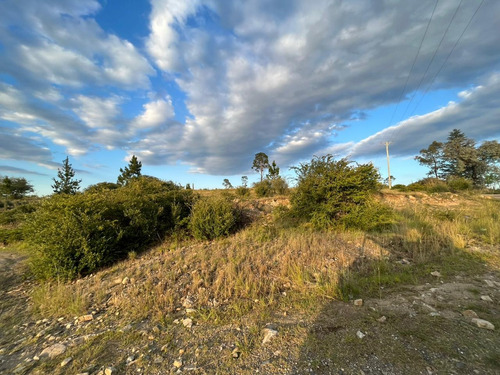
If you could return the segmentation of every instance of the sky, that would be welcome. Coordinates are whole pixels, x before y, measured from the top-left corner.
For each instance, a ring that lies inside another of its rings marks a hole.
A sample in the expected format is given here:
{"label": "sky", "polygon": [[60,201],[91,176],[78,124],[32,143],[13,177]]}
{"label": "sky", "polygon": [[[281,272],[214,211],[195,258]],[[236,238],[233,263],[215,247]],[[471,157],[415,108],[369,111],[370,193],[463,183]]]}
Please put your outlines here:
{"label": "sky", "polygon": [[426,171],[413,157],[435,140],[443,141],[455,127],[477,141],[500,139],[500,2],[495,0],[432,0],[410,1],[384,0],[258,0],[238,1],[216,0],[0,0],[0,175],[27,178],[40,196],[52,193],[51,182],[67,155],[83,187],[103,181],[114,182],[133,154],[143,163],[142,173],[200,188],[221,188],[224,177],[237,186],[245,174],[253,183],[260,176],[250,168],[255,154],[264,151],[288,179],[295,175],[287,168],[311,160],[312,156],[330,154],[363,163],[372,162],[387,177],[385,142],[390,142],[391,172],[397,183],[410,183],[425,177]]}

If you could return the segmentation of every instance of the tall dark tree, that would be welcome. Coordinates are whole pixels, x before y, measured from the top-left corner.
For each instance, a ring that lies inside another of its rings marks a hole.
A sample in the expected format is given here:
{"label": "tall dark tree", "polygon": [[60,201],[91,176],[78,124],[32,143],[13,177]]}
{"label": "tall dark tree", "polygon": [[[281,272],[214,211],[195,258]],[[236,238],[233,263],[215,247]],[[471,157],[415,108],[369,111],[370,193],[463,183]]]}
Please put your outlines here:
{"label": "tall dark tree", "polygon": [[441,178],[443,174],[442,170],[443,166],[443,143],[435,141],[426,149],[420,150],[420,154],[414,158],[422,165],[426,166],[430,168],[430,170],[427,174],[436,178],[436,179]]}
{"label": "tall dark tree", "polygon": [[33,186],[24,178],[18,178],[5,176],[0,182],[0,196],[7,198],[16,199],[20,199],[24,197],[29,193],[34,191]]}
{"label": "tall dark tree", "polygon": [[442,143],[435,141],[426,149],[422,149],[419,156],[414,157],[420,164],[428,166],[430,169],[428,175],[438,178],[461,177],[469,180],[473,182],[475,186],[493,185],[498,174],[500,159],[500,144],[496,141],[487,141],[477,148],[475,140],[468,138],[461,130],[455,129],[449,133],[446,143]]}
{"label": "tall dark tree", "polygon": [[275,179],[279,178],[279,176],[280,168],[277,166],[275,161],[273,160],[272,164],[268,166],[268,173],[266,177],[271,180],[275,180]]}
{"label": "tall dark tree", "polygon": [[120,170],[121,174],[118,176],[117,183],[122,186],[127,184],[131,179],[136,178],[141,176],[141,172],[142,164],[137,158],[134,154],[129,162],[128,167],[127,165],[124,169],[120,168]]}
{"label": "tall dark tree", "polygon": [[260,152],[256,154],[253,162],[252,169],[258,172],[260,172],[261,178],[261,183],[263,179],[263,171],[267,168],[269,168],[269,162],[268,157],[265,153],[261,152]]}
{"label": "tall dark tree", "polygon": [[65,157],[67,158],[63,161],[63,167],[58,169],[57,179],[53,178],[54,183],[52,186],[54,193],[59,194],[74,194],[79,191],[81,180],[74,179],[75,172],[72,166],[69,162],[69,157]]}

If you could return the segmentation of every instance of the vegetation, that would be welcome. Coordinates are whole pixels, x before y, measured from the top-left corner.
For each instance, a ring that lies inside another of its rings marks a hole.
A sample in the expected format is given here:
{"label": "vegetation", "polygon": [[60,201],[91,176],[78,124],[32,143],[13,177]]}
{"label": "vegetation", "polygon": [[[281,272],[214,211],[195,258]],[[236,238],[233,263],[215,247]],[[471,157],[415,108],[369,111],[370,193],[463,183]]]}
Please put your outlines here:
{"label": "vegetation", "polygon": [[230,181],[227,178],[223,180],[223,184],[224,188],[229,189],[233,189],[233,186]]}
{"label": "vegetation", "polygon": [[260,173],[260,180],[262,183],[263,179],[263,173],[265,169],[269,167],[269,162],[268,157],[265,153],[261,152],[260,152],[256,154],[255,155],[252,167],[252,169]]}
{"label": "vegetation", "polygon": [[63,163],[63,167],[58,169],[57,179],[53,178],[54,183],[52,187],[55,194],[75,194],[79,190],[81,181],[74,178],[75,174],[74,170],[69,162],[69,158],[67,156]]}
{"label": "vegetation", "polygon": [[0,182],[0,196],[7,199],[21,199],[27,195],[28,193],[32,193],[34,190],[32,185],[24,178],[18,178],[5,176]]}
{"label": "vegetation", "polygon": [[128,184],[129,181],[133,179],[141,176],[142,163],[139,161],[135,155],[133,155],[130,160],[128,165],[124,169],[120,168],[121,175],[118,176],[117,183],[122,186]]}
{"label": "vegetation", "polygon": [[373,199],[373,193],[377,191],[379,187],[378,181],[380,177],[373,164],[364,164],[353,166],[351,162],[343,159],[337,161],[330,155],[313,158],[310,163],[305,163],[295,168],[298,178],[297,188],[291,198],[292,212],[294,216],[311,223],[315,227],[319,228],[340,227],[352,227],[364,229],[372,228],[384,223],[386,219],[382,213],[383,209],[376,204]]}
{"label": "vegetation", "polygon": [[[380,191],[379,176],[372,164],[357,164],[327,155],[297,166],[297,185],[290,198],[237,200],[228,192],[199,192],[202,197],[174,183],[147,176],[134,177],[122,186],[110,183],[97,184],[76,195],[55,195],[43,200],[40,207],[25,204],[0,214],[0,227],[26,222],[24,231],[36,275],[54,280],[41,282],[30,296],[37,313],[55,323],[38,339],[41,322],[25,342],[13,340],[9,352],[38,341],[45,345],[49,334],[65,339],[74,333],[90,338],[81,345],[69,346],[66,355],[74,360],[62,369],[60,359],[29,362],[27,370],[55,373],[82,371],[90,363],[100,366],[111,362],[126,372],[130,347],[139,347],[134,365],[160,372],[180,357],[186,370],[193,362],[206,372],[255,373],[257,361],[261,372],[279,372],[292,362],[302,366],[296,372],[332,373],[332,368],[362,357],[356,353],[374,353],[391,361],[391,371],[400,371],[398,364],[406,363],[416,349],[440,353],[468,342],[469,362],[482,369],[488,358],[495,362],[497,335],[470,325],[459,314],[468,307],[446,301],[426,305],[433,287],[451,278],[454,288],[472,282],[482,286],[500,268],[498,215],[500,203],[471,194],[456,195],[440,191],[471,189],[472,181],[463,177],[429,178],[410,186],[396,185],[395,189],[421,188],[438,194]],[[496,325],[500,324],[493,308],[478,297],[473,310]],[[262,344],[262,329],[269,322],[278,324],[278,335],[267,345]],[[278,194],[279,174],[270,179],[271,172],[261,183],[272,194]],[[92,322],[73,324],[74,318],[95,311]],[[405,303],[418,313],[409,320],[407,310],[396,312],[399,303]],[[383,299],[404,285],[406,298]],[[262,369],[261,357],[277,350],[281,351]],[[429,315],[429,308],[446,311],[454,318]],[[237,226],[242,212],[252,218],[245,227]],[[90,273],[94,275],[69,284],[63,280]],[[357,307],[348,301],[363,297],[367,306]],[[181,322],[189,316],[196,329],[188,330]],[[450,369],[437,360],[432,366],[437,370]],[[55,334],[67,321],[76,326]],[[363,340],[356,338],[356,330],[369,333]],[[406,345],[375,345],[396,340]],[[1,328],[11,336],[21,330]],[[460,283],[455,277],[472,276]],[[384,313],[387,324],[377,321]],[[453,360],[463,358],[453,350]],[[239,189],[248,189],[244,178]],[[441,279],[429,274],[439,270]],[[331,367],[319,367],[328,360]],[[424,359],[418,371],[428,365]],[[462,341],[449,341],[459,335]],[[412,296],[412,284],[418,284]]]}
{"label": "vegetation", "polygon": [[419,156],[414,157],[421,164],[430,168],[428,175],[438,179],[460,178],[469,180],[477,187],[481,187],[486,185],[493,186],[500,183],[500,171],[499,167],[500,159],[500,144],[496,141],[486,141],[477,147],[475,141],[467,136],[458,129],[454,129],[448,136],[447,142],[443,143],[435,141],[426,149],[422,149]]}
{"label": "vegetation", "polygon": [[152,178],[136,178],[120,189],[96,191],[92,189],[82,194],[70,196],[54,196],[44,201],[39,209],[28,218],[25,228],[27,242],[33,249],[33,268],[35,273],[42,278],[50,278],[54,277],[71,278],[90,273],[103,266],[108,265],[126,256],[130,251],[140,251],[149,244],[162,239],[169,231],[186,224],[191,200],[191,192],[172,188],[169,184]]}
{"label": "vegetation", "polygon": [[238,216],[232,202],[223,196],[212,196],[205,198],[199,199],[195,204],[192,210],[190,224],[189,226],[194,237],[198,239],[205,239],[210,240],[228,235],[232,232],[236,225],[238,220]]}

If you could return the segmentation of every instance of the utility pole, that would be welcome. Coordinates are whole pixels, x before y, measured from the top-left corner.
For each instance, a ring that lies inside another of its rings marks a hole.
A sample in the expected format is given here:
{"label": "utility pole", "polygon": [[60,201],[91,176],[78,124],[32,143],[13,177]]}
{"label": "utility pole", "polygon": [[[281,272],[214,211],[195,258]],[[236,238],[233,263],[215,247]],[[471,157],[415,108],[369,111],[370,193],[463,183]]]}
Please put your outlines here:
{"label": "utility pole", "polygon": [[392,142],[385,142],[387,158],[388,176],[388,186],[390,190],[392,188],[391,177],[390,166],[389,149],[389,144]]}

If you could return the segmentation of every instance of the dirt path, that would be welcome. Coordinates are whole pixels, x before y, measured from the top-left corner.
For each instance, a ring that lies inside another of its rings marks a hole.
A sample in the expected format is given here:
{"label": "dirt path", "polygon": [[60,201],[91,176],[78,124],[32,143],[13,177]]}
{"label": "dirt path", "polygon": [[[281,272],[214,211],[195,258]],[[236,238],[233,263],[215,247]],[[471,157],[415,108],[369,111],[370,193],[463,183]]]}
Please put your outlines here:
{"label": "dirt path", "polygon": [[31,282],[24,279],[26,268],[26,256],[21,254],[7,251],[3,249],[0,252],[0,373],[12,373],[11,371],[17,364],[19,360],[18,354],[20,346],[25,340],[25,328],[22,324],[25,322],[29,315],[28,308],[30,301],[29,291],[31,290]]}

